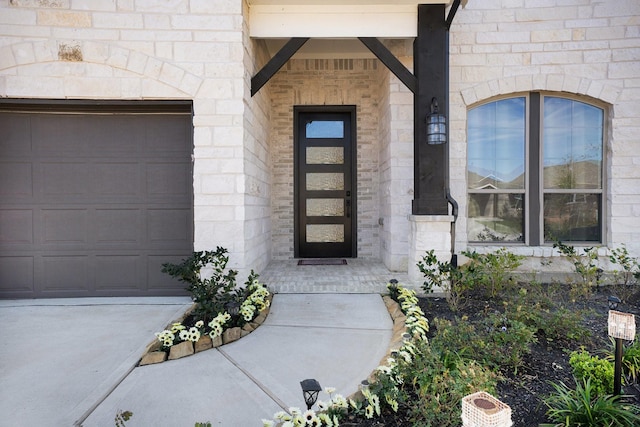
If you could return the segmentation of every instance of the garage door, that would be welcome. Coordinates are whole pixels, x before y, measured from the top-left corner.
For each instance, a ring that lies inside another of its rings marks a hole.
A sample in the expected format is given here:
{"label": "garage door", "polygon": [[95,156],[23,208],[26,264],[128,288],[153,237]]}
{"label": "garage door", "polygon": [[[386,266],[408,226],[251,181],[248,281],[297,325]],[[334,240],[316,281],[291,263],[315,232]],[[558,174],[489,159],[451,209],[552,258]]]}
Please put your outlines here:
{"label": "garage door", "polygon": [[178,261],[191,253],[193,245],[192,174],[192,124],[190,103],[132,104],[112,103],[90,104],[68,103],[28,104],[5,101],[0,104],[0,298],[45,298],[49,297],[174,295],[182,293],[183,285],[160,272],[162,263]]}

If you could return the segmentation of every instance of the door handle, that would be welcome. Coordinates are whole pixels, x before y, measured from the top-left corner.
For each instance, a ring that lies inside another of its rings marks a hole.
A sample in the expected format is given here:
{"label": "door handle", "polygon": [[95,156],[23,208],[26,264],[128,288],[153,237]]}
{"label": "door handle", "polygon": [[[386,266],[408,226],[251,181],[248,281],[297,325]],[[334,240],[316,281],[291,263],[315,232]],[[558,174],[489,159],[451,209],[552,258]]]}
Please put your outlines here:
{"label": "door handle", "polygon": [[349,218],[350,218],[351,214],[351,202],[348,198],[346,201],[346,217]]}

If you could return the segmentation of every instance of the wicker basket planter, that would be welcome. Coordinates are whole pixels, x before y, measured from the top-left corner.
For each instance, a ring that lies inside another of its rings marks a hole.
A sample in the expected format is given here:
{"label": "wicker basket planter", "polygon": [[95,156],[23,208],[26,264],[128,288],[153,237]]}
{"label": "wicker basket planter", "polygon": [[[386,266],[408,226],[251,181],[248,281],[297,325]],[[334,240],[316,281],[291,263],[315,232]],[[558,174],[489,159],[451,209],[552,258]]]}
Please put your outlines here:
{"label": "wicker basket planter", "polygon": [[513,425],[511,418],[511,408],[488,393],[481,391],[464,397],[462,400],[462,415],[463,427],[509,427]]}

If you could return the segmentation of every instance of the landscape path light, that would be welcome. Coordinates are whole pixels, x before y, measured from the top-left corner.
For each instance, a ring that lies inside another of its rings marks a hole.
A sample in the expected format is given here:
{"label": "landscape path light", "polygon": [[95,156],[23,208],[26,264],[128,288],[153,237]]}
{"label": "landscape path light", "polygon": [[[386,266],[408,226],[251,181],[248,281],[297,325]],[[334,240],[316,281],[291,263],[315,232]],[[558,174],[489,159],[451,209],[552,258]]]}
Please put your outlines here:
{"label": "landscape path light", "polygon": [[302,390],[304,399],[308,410],[311,410],[312,406],[316,403],[319,393],[322,389],[319,383],[316,379],[306,379],[300,382]]}
{"label": "landscape path light", "polygon": [[[623,341],[633,341],[635,337],[636,328],[634,315],[610,309],[608,319],[608,335],[615,339],[615,355],[614,378],[614,386],[613,395],[620,395],[621,391],[622,364],[623,350]],[[620,300],[616,298],[617,302],[610,297],[608,297],[609,307],[617,307]]]}
{"label": "landscape path light", "polygon": [[239,310],[241,305],[239,302],[235,301],[231,300],[233,301],[230,301],[225,304],[225,308],[229,314],[230,315],[235,319],[235,317],[239,314]]}

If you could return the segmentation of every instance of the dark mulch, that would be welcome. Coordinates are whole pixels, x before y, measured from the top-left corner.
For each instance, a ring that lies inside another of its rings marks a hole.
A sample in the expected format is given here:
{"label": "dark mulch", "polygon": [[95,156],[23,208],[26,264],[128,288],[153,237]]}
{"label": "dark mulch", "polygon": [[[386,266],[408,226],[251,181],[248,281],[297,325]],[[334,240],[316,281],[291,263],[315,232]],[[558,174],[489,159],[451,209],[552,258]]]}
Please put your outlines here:
{"label": "dark mulch", "polygon": [[[505,379],[499,383],[496,397],[510,406],[512,410],[512,419],[515,427],[538,427],[539,423],[549,422],[545,417],[546,409],[541,399],[552,393],[553,389],[549,382],[561,382],[573,386],[572,370],[568,362],[570,352],[581,348],[577,343],[548,341],[542,334],[538,334],[538,342],[532,345],[531,353],[525,357],[524,366],[515,374],[509,370],[501,373]],[[590,314],[584,317],[583,324],[591,333],[591,339],[583,347],[592,354],[609,346],[609,339],[607,335],[607,320],[608,316],[607,291],[603,290],[594,294],[588,301],[576,304],[575,308],[588,308]],[[437,317],[450,319],[463,316],[473,319],[495,310],[502,311],[502,302],[484,298],[470,298],[466,306],[457,313],[451,312],[445,298],[421,298],[419,304],[430,321]],[[350,426],[380,427],[412,426],[410,419],[400,410],[398,414],[389,413],[373,420],[347,420],[341,425]],[[618,309],[640,316],[640,292]],[[637,390],[628,387],[622,392],[640,397]]]}

